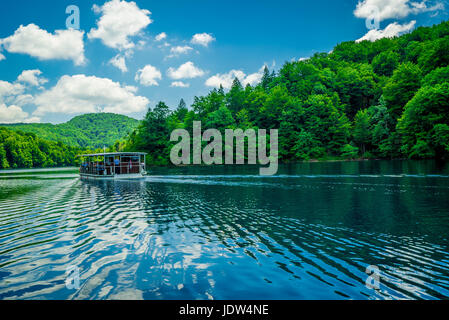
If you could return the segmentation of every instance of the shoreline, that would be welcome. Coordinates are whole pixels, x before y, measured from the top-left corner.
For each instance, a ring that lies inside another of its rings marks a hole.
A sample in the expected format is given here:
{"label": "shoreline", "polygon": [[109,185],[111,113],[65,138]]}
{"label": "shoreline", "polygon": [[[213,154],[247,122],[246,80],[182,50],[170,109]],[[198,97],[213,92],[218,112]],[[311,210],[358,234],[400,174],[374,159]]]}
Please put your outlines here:
{"label": "shoreline", "polygon": [[[422,159],[396,158],[391,159],[377,158],[357,158],[355,159],[312,159],[300,161],[284,162],[279,162],[278,165],[285,165],[306,163],[347,162],[381,161],[430,161],[428,160],[446,162],[449,160],[441,160],[436,158]],[[64,171],[77,170],[80,168],[75,166],[68,167],[40,167],[26,168],[4,169],[0,170],[0,174],[5,173],[20,173],[20,171],[24,171],[28,172],[33,171]],[[198,165],[191,164],[187,165],[179,165],[167,164],[161,165],[147,164],[148,168],[161,168],[192,167],[200,167],[221,166],[219,167],[228,166],[232,166],[237,164],[230,165],[224,164],[218,164],[208,165],[204,164]],[[264,165],[258,164],[249,166],[262,166]],[[250,164],[244,164],[239,166],[249,165]]]}

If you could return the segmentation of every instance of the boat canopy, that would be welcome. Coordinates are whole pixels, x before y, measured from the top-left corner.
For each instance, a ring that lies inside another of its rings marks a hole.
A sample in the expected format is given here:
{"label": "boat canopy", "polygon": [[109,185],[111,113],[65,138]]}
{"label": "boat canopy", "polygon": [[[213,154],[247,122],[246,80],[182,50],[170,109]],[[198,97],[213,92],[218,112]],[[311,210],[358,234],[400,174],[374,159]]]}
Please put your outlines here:
{"label": "boat canopy", "polygon": [[108,156],[137,156],[146,155],[149,153],[141,152],[115,152],[113,153],[102,153],[88,154],[78,155],[78,157],[91,157]]}

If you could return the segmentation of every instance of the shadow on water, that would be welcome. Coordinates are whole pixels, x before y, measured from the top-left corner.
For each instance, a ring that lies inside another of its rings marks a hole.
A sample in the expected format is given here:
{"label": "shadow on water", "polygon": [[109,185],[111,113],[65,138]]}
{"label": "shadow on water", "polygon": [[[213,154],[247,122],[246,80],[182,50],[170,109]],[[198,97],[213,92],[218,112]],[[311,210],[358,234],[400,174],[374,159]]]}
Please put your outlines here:
{"label": "shadow on water", "polygon": [[[25,193],[19,189],[13,197],[0,198],[0,298],[99,299],[131,298],[136,299],[321,299],[449,298],[448,240],[449,226],[449,181],[447,167],[435,167],[432,163],[396,162],[380,162],[316,163],[282,166],[278,175],[273,177],[258,177],[256,168],[244,167],[153,169],[150,177],[141,181],[81,181],[77,179],[58,179],[44,180]],[[66,269],[70,264],[80,269],[81,286],[77,291],[65,288]],[[368,265],[377,265],[381,271],[380,287],[376,290],[365,286]],[[0,188],[26,188],[27,180],[0,179]]]}

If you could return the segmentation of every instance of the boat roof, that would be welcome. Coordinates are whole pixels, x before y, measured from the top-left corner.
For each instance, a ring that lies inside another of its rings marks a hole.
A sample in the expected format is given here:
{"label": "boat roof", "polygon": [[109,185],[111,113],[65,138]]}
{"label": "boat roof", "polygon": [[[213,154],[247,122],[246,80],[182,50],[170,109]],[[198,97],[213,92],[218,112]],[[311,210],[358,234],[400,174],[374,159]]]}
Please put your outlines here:
{"label": "boat roof", "polygon": [[141,152],[116,152],[112,153],[102,153],[88,154],[78,155],[78,157],[90,157],[103,156],[107,156],[124,155],[133,156],[142,155],[146,155],[149,153]]}

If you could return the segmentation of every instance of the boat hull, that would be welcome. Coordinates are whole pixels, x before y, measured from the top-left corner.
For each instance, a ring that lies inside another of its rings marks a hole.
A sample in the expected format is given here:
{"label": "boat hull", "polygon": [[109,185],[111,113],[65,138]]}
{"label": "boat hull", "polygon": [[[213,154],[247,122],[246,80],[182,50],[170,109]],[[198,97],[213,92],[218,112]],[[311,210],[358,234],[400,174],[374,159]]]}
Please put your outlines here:
{"label": "boat hull", "polygon": [[104,175],[82,174],[80,174],[80,178],[83,180],[133,180],[144,179],[146,175],[140,174],[131,174],[111,175],[108,176]]}

